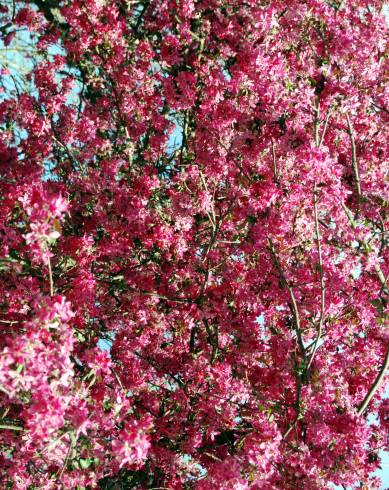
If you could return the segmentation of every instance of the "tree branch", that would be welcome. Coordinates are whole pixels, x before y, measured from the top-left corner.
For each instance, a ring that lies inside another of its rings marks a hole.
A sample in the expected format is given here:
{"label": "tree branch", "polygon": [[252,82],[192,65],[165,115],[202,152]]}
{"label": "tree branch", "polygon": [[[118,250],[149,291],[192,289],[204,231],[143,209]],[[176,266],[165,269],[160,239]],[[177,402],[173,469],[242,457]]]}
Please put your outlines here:
{"label": "tree branch", "polygon": [[348,128],[348,133],[350,138],[352,151],[352,166],[354,175],[356,192],[357,198],[357,210],[356,217],[360,216],[359,215],[360,209],[361,196],[362,198],[361,192],[360,179],[357,158],[356,151],[356,147],[353,128],[349,117],[347,112],[346,116]]}
{"label": "tree branch", "polygon": [[270,251],[273,257],[276,267],[279,272],[281,281],[284,286],[287,290],[289,294],[291,302],[291,309],[294,319],[295,329],[297,337],[299,348],[304,361],[306,361],[306,354],[302,338],[300,319],[299,312],[296,300],[294,294],[293,289],[288,282],[285,276],[281,266],[273,243],[269,237],[268,242]]}
{"label": "tree branch", "polygon": [[358,415],[362,415],[365,410],[384,380],[385,374],[389,366],[389,347],[388,345],[384,361],[376,378],[373,384],[370,388],[363,401],[359,406],[357,411]]}
{"label": "tree branch", "polygon": [[274,142],[272,139],[271,143],[272,153],[273,171],[273,179],[274,183],[278,183],[277,166],[275,149]]}
{"label": "tree branch", "polygon": [[313,194],[314,198],[314,211],[315,233],[316,241],[317,245],[318,259],[318,264],[320,279],[321,300],[320,301],[320,311],[318,324],[317,331],[317,335],[311,355],[308,364],[307,369],[309,370],[314,358],[316,352],[318,347],[318,343],[322,335],[323,323],[324,319],[325,301],[325,285],[323,271],[323,265],[321,245],[321,239],[319,229],[318,213],[317,204],[318,199],[317,194],[317,186],[315,181]]}

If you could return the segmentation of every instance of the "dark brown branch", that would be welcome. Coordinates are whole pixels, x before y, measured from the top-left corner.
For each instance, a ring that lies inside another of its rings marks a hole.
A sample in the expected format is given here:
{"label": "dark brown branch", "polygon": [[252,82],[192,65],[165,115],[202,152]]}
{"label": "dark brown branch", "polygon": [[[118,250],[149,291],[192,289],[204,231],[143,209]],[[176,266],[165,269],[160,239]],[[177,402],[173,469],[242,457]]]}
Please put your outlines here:
{"label": "dark brown branch", "polygon": [[358,164],[357,160],[356,147],[353,128],[349,117],[346,112],[346,116],[348,128],[348,132],[350,139],[351,143],[352,155],[352,166],[354,175],[356,192],[357,202],[357,208],[356,217],[360,216],[359,215],[360,209],[361,196],[362,198],[361,189],[359,171]]}
{"label": "dark brown branch", "polygon": [[276,156],[274,142],[272,139],[271,143],[272,153],[273,171],[273,179],[274,183],[278,183],[277,166]]}
{"label": "dark brown branch", "polygon": [[275,264],[280,276],[281,282],[288,292],[290,297],[291,303],[290,307],[294,318],[294,322],[299,348],[304,361],[306,361],[306,354],[302,338],[300,319],[299,312],[296,300],[294,294],[293,289],[290,285],[285,276],[281,266],[273,243],[271,239],[268,239],[269,249],[273,258]]}
{"label": "dark brown branch", "polygon": [[210,361],[211,365],[214,363],[217,357],[219,349],[218,340],[218,332],[217,325],[213,325],[213,329],[212,330],[206,317],[204,317],[203,320],[209,340],[211,344],[212,348],[211,359]]}

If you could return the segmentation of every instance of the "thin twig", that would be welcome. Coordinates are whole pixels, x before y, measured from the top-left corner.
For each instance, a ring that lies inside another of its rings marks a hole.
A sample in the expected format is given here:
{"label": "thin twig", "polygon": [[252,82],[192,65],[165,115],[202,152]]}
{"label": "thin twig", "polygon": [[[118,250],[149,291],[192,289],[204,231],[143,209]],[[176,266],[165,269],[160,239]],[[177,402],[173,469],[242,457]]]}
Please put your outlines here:
{"label": "thin twig", "polygon": [[355,221],[351,211],[343,202],[341,205],[353,229],[354,229],[358,226],[357,225],[356,221]]}
{"label": "thin twig", "polygon": [[346,116],[348,128],[348,133],[350,138],[352,151],[352,166],[354,175],[355,183],[357,198],[357,208],[356,217],[358,217],[360,211],[361,193],[360,179],[357,158],[356,151],[356,147],[353,128],[349,117],[347,112]]}
{"label": "thin twig", "polygon": [[277,168],[276,156],[274,144],[274,142],[272,139],[271,144],[272,150],[273,168],[273,179],[275,183],[278,183]]}
{"label": "thin twig", "polygon": [[326,117],[324,124],[324,125],[321,137],[320,136],[320,140],[318,144],[319,148],[322,144],[327,130],[327,128],[330,116],[330,111],[328,111]]}
{"label": "thin twig", "polygon": [[298,343],[301,354],[305,362],[306,360],[306,355],[304,345],[302,338],[300,319],[299,312],[296,300],[294,294],[292,286],[288,282],[285,276],[281,266],[273,243],[269,237],[268,242],[270,251],[273,257],[275,265],[279,272],[281,281],[287,290],[289,294],[291,302],[291,308],[294,319],[295,329],[297,336]]}
{"label": "thin twig", "polygon": [[320,340],[322,335],[323,323],[324,319],[325,301],[325,287],[323,269],[323,265],[321,245],[321,239],[319,229],[318,213],[317,204],[318,199],[317,194],[317,186],[315,181],[313,194],[314,198],[314,211],[315,233],[316,241],[317,245],[318,259],[318,264],[320,279],[320,288],[321,292],[320,311],[318,325],[317,330],[317,334],[313,349],[308,363],[307,369],[309,370],[314,358]]}
{"label": "thin twig", "polygon": [[380,110],[386,112],[388,114],[389,114],[389,110],[386,107],[382,106],[381,106],[377,104],[373,101],[372,104],[374,106]]}
{"label": "thin twig", "polygon": [[314,108],[314,137],[316,146],[318,147],[320,146],[319,131],[319,124],[320,106],[318,101],[317,107]]}
{"label": "thin twig", "polygon": [[215,460],[219,462],[222,462],[222,460],[214,455],[210,453],[206,452],[202,453],[210,458]]}
{"label": "thin twig", "polygon": [[11,396],[11,393],[2,386],[0,384],[0,392],[4,393],[9,397],[11,398],[12,394]]}
{"label": "thin twig", "polygon": [[384,361],[376,378],[373,384],[370,388],[363,401],[359,406],[357,411],[358,415],[362,415],[366,409],[369,403],[374,396],[377,391],[380,387],[384,379],[387,370],[389,366],[389,347],[388,345]]}
{"label": "thin twig", "polygon": [[186,149],[187,143],[187,123],[188,115],[186,110],[184,113],[184,118],[182,130],[182,138],[180,152],[180,163],[182,166],[183,162],[184,150]]}
{"label": "thin twig", "polygon": [[[389,294],[389,291],[386,278],[379,264],[376,263],[374,267],[375,270],[378,278],[382,287],[382,291],[386,293],[387,294]],[[348,219],[352,228],[354,229],[358,226],[349,208],[343,203],[342,202],[342,207],[345,212]],[[368,246],[367,244],[364,240],[362,243],[365,253],[368,253]]]}
{"label": "thin twig", "polygon": [[113,367],[111,367],[111,371],[112,371],[120,387],[123,392],[125,391],[123,387],[122,383],[119,376],[116,371]]}
{"label": "thin twig", "polygon": [[54,287],[52,271],[51,262],[50,257],[48,257],[48,264],[47,262],[49,275],[50,291],[50,296],[53,297],[54,295]]}
{"label": "thin twig", "polygon": [[[302,376],[297,370],[296,375],[296,385],[297,387],[296,400],[294,404],[294,408],[296,412],[295,418],[283,436],[284,441],[285,440],[292,430],[296,427],[299,420],[303,418],[303,415],[301,411],[301,394],[302,380]],[[296,353],[295,356],[295,368],[297,359],[296,358]]]}
{"label": "thin twig", "polygon": [[67,453],[66,454],[62,467],[59,473],[58,474],[58,480],[61,481],[63,474],[66,468],[70,458],[71,453],[76,443],[76,439],[75,441],[71,438]]}
{"label": "thin twig", "polygon": [[9,430],[20,431],[24,431],[24,428],[20,426],[16,426],[4,424],[0,424],[0,430]]}
{"label": "thin twig", "polygon": [[205,326],[207,334],[211,343],[212,349],[210,364],[213,365],[217,357],[219,349],[218,340],[218,332],[217,325],[211,325],[213,326],[213,330],[212,331],[208,321],[207,317],[203,317],[203,322]]}
{"label": "thin twig", "polygon": [[290,433],[296,426],[299,419],[299,414],[298,414],[283,436],[283,440],[284,438],[285,440]]}
{"label": "thin twig", "polygon": [[134,293],[135,292],[142,295],[153,297],[164,300],[172,302],[181,303],[190,303],[194,302],[194,300],[189,298],[169,297],[165,296],[166,295],[161,295],[157,293],[139,290],[134,289]]}

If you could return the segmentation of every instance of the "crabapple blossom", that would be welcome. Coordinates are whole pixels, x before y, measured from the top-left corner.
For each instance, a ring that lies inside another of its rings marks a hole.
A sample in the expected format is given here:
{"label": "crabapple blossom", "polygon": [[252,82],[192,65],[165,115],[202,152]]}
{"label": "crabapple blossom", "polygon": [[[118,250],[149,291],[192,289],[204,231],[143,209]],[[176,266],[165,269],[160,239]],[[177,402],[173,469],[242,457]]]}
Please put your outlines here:
{"label": "crabapple blossom", "polygon": [[381,488],[375,473],[381,462],[381,449],[386,447],[389,416],[384,377],[389,363],[388,304],[388,87],[387,27],[380,0],[244,0],[49,0],[13,1],[0,6],[0,48],[25,53],[23,70],[0,60],[0,487],[12,489],[158,488],[181,489],[269,489]]}

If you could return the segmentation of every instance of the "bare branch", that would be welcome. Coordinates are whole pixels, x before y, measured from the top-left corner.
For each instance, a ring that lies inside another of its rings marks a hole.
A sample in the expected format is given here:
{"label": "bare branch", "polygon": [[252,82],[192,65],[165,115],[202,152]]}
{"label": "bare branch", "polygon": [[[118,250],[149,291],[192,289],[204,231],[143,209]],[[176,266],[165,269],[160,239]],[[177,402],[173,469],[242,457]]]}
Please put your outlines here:
{"label": "bare branch", "polygon": [[361,193],[360,179],[357,158],[356,151],[356,147],[353,128],[349,117],[347,112],[346,116],[348,127],[348,133],[350,138],[352,151],[352,166],[354,175],[355,183],[357,198],[357,210],[356,217],[358,217],[360,211]]}
{"label": "bare branch", "polygon": [[[382,287],[382,291],[386,293],[387,294],[389,294],[389,291],[386,278],[379,264],[376,263],[374,267],[375,270],[378,278]],[[355,229],[357,225],[357,224],[354,218],[350,209],[343,203],[342,202],[342,207],[345,212],[348,219],[352,228]],[[365,253],[368,253],[368,246],[367,244],[364,240],[362,243]]]}
{"label": "bare branch", "polygon": [[320,139],[318,146],[320,147],[322,145],[327,129],[330,116],[330,111],[328,111],[326,117],[324,124],[323,130]]}
{"label": "bare branch", "polygon": [[325,300],[325,286],[323,270],[323,265],[321,245],[321,239],[319,229],[319,225],[317,203],[318,199],[317,192],[317,186],[315,181],[313,194],[314,198],[314,211],[315,233],[316,241],[317,245],[318,259],[318,265],[320,280],[320,288],[321,292],[320,309],[319,319],[317,329],[317,335],[307,368],[309,370],[314,358],[316,352],[318,347],[318,344],[322,335],[323,325],[324,320]]}
{"label": "bare branch", "polygon": [[389,366],[389,345],[387,348],[386,355],[384,361],[376,378],[373,384],[366,395],[364,399],[360,405],[357,411],[358,415],[362,415],[365,410],[377,391],[380,387],[384,379],[387,370]]}
{"label": "bare branch", "polygon": [[277,166],[275,149],[274,142],[272,139],[271,144],[272,150],[273,168],[273,181],[276,183],[278,183]]}
{"label": "bare branch", "polygon": [[6,430],[23,431],[24,431],[24,428],[20,426],[3,424],[0,424],[0,431],[1,429]]}
{"label": "bare branch", "polygon": [[212,346],[211,360],[210,361],[211,365],[214,363],[217,357],[219,349],[218,340],[218,332],[217,325],[213,325],[212,331],[208,321],[209,320],[205,317],[204,316],[203,320],[206,330],[208,336]]}
{"label": "bare branch", "polygon": [[316,146],[319,147],[320,142],[319,135],[319,122],[320,108],[319,101],[317,105],[314,109],[314,137]]}
{"label": "bare branch", "polygon": [[292,287],[287,280],[280,264],[278,256],[273,243],[271,239],[268,239],[269,247],[271,253],[273,257],[276,267],[279,272],[281,281],[282,283],[288,291],[290,297],[291,303],[291,309],[294,319],[295,329],[297,337],[299,348],[304,361],[306,361],[306,354],[302,338],[300,318],[299,312],[297,304]]}
{"label": "bare branch", "polygon": [[54,287],[52,269],[50,257],[48,257],[48,261],[47,261],[49,276],[50,292],[50,296],[53,297],[54,295]]}

